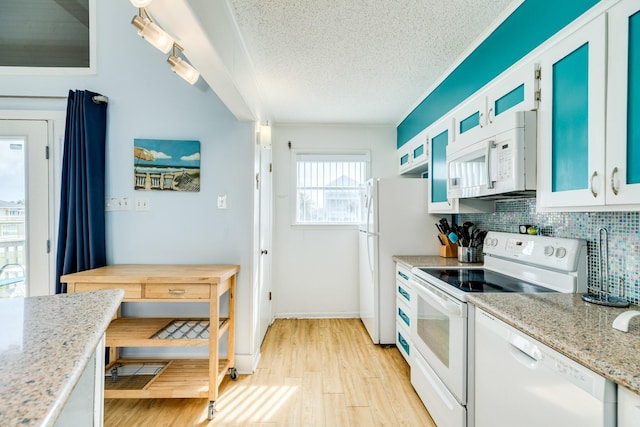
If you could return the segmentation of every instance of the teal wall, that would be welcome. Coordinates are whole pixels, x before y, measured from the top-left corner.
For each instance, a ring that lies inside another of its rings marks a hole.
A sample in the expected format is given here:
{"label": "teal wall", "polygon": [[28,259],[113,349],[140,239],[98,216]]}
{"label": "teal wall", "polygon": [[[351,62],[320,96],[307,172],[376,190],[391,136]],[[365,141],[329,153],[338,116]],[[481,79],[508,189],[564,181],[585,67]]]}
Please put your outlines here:
{"label": "teal wall", "polygon": [[597,3],[600,0],[572,0],[568,1],[546,0],[526,0],[477,47],[472,53],[401,122],[397,129],[397,144],[398,148],[500,74],[546,40]]}

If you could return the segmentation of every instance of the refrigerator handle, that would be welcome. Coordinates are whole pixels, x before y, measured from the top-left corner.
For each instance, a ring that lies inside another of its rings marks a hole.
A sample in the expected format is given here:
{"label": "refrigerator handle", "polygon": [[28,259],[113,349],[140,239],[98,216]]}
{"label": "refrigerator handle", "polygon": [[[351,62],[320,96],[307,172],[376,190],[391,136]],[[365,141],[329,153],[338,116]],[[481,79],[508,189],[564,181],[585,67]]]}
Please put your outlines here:
{"label": "refrigerator handle", "polygon": [[375,236],[372,234],[367,233],[366,239],[367,245],[366,243],[367,249],[367,258],[369,266],[370,271],[373,275],[374,274],[374,270],[371,253],[370,244],[371,238]]}

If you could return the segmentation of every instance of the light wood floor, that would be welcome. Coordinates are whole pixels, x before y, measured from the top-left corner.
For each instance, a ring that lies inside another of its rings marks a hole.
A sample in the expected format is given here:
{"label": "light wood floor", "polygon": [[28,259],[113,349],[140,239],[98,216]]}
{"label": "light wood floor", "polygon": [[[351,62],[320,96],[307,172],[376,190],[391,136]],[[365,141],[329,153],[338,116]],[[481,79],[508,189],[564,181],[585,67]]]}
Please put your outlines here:
{"label": "light wood floor", "polygon": [[106,399],[105,404],[105,426],[323,426],[330,427],[353,426],[416,426],[436,427],[410,384],[409,368],[396,347],[384,348],[373,345],[359,319],[333,319],[287,320],[281,319],[275,321],[268,331],[262,346],[262,358],[254,375],[240,375],[238,381],[232,381],[227,377],[222,383],[214,420],[207,420],[207,399]]}

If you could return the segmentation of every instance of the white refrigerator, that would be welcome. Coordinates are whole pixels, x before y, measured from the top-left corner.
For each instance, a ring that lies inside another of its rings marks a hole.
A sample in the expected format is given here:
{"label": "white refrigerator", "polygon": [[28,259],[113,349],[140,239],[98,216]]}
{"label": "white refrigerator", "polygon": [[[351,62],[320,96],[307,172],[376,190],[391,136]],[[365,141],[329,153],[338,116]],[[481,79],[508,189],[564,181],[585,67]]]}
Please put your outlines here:
{"label": "white refrigerator", "polygon": [[389,178],[385,179],[372,179],[367,182],[363,194],[363,204],[366,220],[359,228],[359,258],[360,316],[374,344],[395,344],[395,316],[396,298],[395,263],[391,257],[395,255],[439,255],[438,231],[435,225],[438,221],[438,216],[428,214],[427,201],[428,179],[412,178]]}

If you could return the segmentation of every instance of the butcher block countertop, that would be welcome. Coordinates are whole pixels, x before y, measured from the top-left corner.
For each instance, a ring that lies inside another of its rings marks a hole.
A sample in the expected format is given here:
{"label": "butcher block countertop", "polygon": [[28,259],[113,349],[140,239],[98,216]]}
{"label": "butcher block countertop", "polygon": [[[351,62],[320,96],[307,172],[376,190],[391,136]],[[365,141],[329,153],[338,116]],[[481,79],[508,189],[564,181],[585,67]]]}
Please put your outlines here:
{"label": "butcher block countertop", "polygon": [[3,331],[0,335],[0,426],[50,426],[54,425],[72,391],[96,349],[124,295],[123,290],[109,290],[84,293],[22,298],[0,299],[0,317]]}
{"label": "butcher block countertop", "polygon": [[611,324],[618,315],[628,310],[640,310],[639,306],[632,306],[625,309],[600,306],[584,302],[581,298],[581,294],[520,294],[494,293],[492,294],[469,294],[468,298],[471,303],[509,324],[519,330],[614,382],[640,394],[640,319],[636,318],[631,320],[628,333],[614,329]]}

